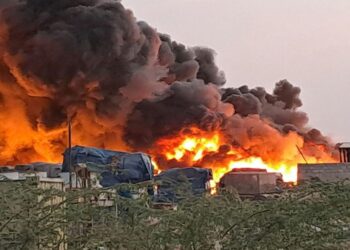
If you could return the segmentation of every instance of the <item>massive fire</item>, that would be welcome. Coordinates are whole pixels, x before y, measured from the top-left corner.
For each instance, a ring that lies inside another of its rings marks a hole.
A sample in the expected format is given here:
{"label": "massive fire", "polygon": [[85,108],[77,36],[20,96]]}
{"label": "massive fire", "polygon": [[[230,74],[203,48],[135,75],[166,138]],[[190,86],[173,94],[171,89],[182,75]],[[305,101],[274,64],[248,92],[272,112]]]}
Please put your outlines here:
{"label": "massive fire", "polygon": [[0,165],[9,165],[37,161],[60,162],[67,143],[66,120],[72,119],[73,144],[123,151],[141,151],[152,155],[156,173],[174,167],[200,167],[212,169],[216,183],[227,172],[235,168],[261,168],[282,173],[285,181],[296,181],[296,167],[299,162],[326,162],[335,162],[334,144],[319,131],[308,126],[308,115],[299,109],[302,105],[300,94],[301,90],[286,80],[279,80],[271,93],[262,88],[235,85],[231,82],[226,85],[224,74],[216,64],[214,50],[202,47],[188,47],[171,39],[168,35],[159,33],[145,22],[139,22],[129,10],[125,9],[120,1],[77,0],[61,1],[22,1],[4,1],[0,5],[0,120]]}
{"label": "massive fire", "polygon": [[[285,158],[285,154],[277,154],[269,149],[273,144],[266,143],[260,145],[260,150],[253,150],[249,147],[228,145],[223,134],[218,131],[209,132],[201,130],[195,127],[191,127],[184,130],[177,135],[160,139],[157,143],[157,152],[153,152],[158,160],[157,169],[163,169],[158,166],[171,167],[184,167],[189,166],[204,167],[212,169],[214,182],[218,182],[224,174],[234,169],[243,168],[265,169],[269,172],[278,172],[282,174],[285,182],[297,182],[297,164],[304,161],[303,155],[309,163],[324,162],[336,162],[333,158],[316,145],[311,145],[304,143],[300,137],[292,133],[282,137],[284,148],[274,149],[278,152],[284,152],[290,156]],[[319,158],[309,155],[310,147],[317,147]],[[302,156],[297,147],[301,148],[305,151]],[[271,141],[276,140],[276,138],[267,138]],[[270,151],[270,155],[265,153]]]}

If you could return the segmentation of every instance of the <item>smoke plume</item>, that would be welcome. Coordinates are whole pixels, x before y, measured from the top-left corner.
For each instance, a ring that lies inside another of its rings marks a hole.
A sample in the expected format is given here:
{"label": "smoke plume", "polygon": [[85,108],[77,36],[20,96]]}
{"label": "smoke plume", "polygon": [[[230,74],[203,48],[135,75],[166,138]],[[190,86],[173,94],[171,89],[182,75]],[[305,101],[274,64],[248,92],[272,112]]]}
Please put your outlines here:
{"label": "smoke plume", "polygon": [[294,86],[286,80],[279,81],[271,94],[261,87],[251,88],[247,86],[225,87],[225,76],[215,63],[215,53],[212,49],[200,47],[191,48],[172,40],[169,35],[161,34],[144,22],[137,21],[132,12],[124,8],[118,0],[16,0],[1,2],[0,57],[0,116],[2,121],[0,127],[0,163],[5,164],[37,160],[59,161],[66,144],[66,120],[72,118],[74,143],[118,150],[142,150],[150,153],[157,159],[163,159],[164,167],[172,167],[158,148],[164,140],[186,134],[191,136],[197,129],[205,134],[220,133],[220,150],[206,154],[197,164],[205,166],[210,162],[223,160],[233,148],[242,155],[255,155],[268,162],[300,160],[295,145],[300,146],[307,155],[317,160],[322,158],[332,159],[334,155],[333,145],[320,131],[309,127],[307,114],[301,111],[300,88]]}

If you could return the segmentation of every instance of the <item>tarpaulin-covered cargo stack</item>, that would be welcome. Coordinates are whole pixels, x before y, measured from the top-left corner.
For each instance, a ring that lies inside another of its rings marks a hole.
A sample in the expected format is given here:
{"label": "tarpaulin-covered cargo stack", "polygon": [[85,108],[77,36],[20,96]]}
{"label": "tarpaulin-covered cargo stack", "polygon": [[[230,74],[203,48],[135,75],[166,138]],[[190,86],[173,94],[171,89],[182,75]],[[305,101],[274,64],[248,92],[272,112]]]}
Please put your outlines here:
{"label": "tarpaulin-covered cargo stack", "polygon": [[154,197],[154,201],[159,203],[160,202],[168,203],[169,202],[176,202],[184,198],[191,196],[196,196],[201,195],[205,193],[211,189],[209,183],[212,178],[212,172],[210,169],[200,168],[173,168],[165,171],[156,176],[155,179],[157,183],[157,191]]}
{"label": "tarpaulin-covered cargo stack", "polygon": [[[118,151],[105,150],[91,147],[74,146],[71,150],[71,164],[75,175],[83,182],[82,187],[92,186],[94,180],[90,177],[97,176],[96,182],[103,187],[110,187],[124,183],[128,183],[133,184],[148,181],[153,179],[153,168],[150,156],[143,153],[130,153]],[[67,149],[64,153],[63,172],[70,172],[69,159],[69,150]]]}

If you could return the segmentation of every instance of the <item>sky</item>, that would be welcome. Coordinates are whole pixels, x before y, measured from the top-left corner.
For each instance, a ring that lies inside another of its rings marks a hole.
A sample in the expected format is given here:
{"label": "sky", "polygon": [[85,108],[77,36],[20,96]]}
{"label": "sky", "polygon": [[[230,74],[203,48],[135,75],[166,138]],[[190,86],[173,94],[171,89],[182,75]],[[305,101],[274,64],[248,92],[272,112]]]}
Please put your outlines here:
{"label": "sky", "polygon": [[304,105],[300,108],[309,114],[310,125],[319,129],[326,135],[332,137],[335,142],[350,141],[350,0],[344,0],[123,0],[123,5],[133,11],[138,20],[145,21],[162,33],[167,33],[175,40],[189,46],[200,46],[209,47],[215,50],[217,54],[216,60],[219,67],[225,72],[227,81],[226,86],[237,87],[243,85],[247,85],[251,87],[262,86],[271,91],[275,83],[282,79],[286,79],[302,89],[301,97]]}

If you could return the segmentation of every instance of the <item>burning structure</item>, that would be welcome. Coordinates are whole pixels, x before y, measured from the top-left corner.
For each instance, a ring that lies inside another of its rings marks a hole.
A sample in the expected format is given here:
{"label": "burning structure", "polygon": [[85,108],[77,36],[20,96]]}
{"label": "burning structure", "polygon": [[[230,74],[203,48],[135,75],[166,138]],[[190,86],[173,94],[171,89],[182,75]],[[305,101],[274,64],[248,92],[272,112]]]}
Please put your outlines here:
{"label": "burning structure", "polygon": [[26,0],[22,1],[3,1],[0,6],[1,11],[0,98],[1,109],[0,140],[0,163],[4,165],[38,161],[59,162],[66,145],[66,120],[71,119],[74,132],[73,144],[86,145],[117,150],[142,151],[151,155],[158,171],[173,168],[194,166],[212,169],[214,180],[218,182],[225,173],[235,168],[262,168],[269,171],[282,173],[285,181],[297,181],[297,163],[304,161],[297,148],[300,149],[309,163],[335,162],[339,158],[332,142],[318,130],[309,126],[307,114],[301,111],[300,89],[286,80],[279,81],[271,94],[261,87],[225,87],[225,77],[214,62],[214,50],[201,47],[191,48],[172,40],[168,35],[159,33],[145,22],[137,21],[132,12],[124,8],[118,0]]}

